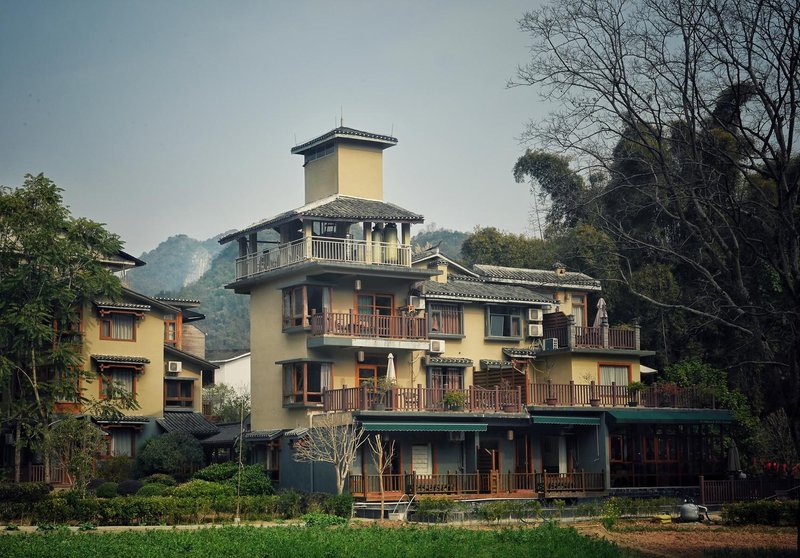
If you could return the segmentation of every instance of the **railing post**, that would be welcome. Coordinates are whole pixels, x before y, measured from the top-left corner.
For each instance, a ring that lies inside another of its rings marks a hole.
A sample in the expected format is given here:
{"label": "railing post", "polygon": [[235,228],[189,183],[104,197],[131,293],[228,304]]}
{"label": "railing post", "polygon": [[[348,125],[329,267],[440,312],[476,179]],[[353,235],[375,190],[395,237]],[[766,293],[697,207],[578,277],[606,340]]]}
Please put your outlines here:
{"label": "railing post", "polygon": [[568,321],[567,334],[567,344],[568,348],[573,349],[575,348],[576,334],[574,322],[574,316],[571,315],[567,316]]}
{"label": "railing post", "polygon": [[361,390],[359,391],[360,395],[360,399],[359,406],[360,410],[366,410],[368,407],[367,403],[368,395],[368,388],[366,384],[361,386]]}
{"label": "railing post", "polygon": [[634,318],[633,322],[634,328],[634,349],[638,351],[640,348],[640,326],[638,318]]}
{"label": "railing post", "polygon": [[609,326],[607,317],[601,317],[601,323],[600,327],[601,331],[601,344],[603,348],[609,348]]}
{"label": "railing post", "polygon": [[522,397],[522,386],[517,386],[517,402],[518,411],[521,411],[522,405],[523,404]]}
{"label": "railing post", "polygon": [[616,384],[613,380],[611,384],[612,390],[612,406],[615,407],[616,405],[617,394],[616,391]]}
{"label": "railing post", "polygon": [[499,386],[495,385],[494,409],[494,410],[499,412],[500,408],[500,393]]}
{"label": "railing post", "polygon": [[421,384],[417,384],[417,402],[418,410],[421,411],[424,409],[423,394],[423,389]]}
{"label": "railing post", "polygon": [[569,405],[574,407],[575,403],[575,385],[574,380],[570,380],[569,383]]}

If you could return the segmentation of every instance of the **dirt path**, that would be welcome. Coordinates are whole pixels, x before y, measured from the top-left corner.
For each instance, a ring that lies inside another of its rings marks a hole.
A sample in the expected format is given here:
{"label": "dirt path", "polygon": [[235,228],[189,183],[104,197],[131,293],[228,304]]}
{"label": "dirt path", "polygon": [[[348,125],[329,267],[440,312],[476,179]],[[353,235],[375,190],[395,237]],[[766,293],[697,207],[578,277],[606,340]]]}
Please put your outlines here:
{"label": "dirt path", "polygon": [[602,537],[615,542],[623,547],[634,549],[654,557],[701,558],[704,550],[718,548],[771,548],[792,549],[796,552],[798,548],[798,529],[757,526],[733,527],[703,523],[658,525],[644,522],[620,522],[614,531],[608,531],[597,522],[575,524],[576,529],[583,534]]}

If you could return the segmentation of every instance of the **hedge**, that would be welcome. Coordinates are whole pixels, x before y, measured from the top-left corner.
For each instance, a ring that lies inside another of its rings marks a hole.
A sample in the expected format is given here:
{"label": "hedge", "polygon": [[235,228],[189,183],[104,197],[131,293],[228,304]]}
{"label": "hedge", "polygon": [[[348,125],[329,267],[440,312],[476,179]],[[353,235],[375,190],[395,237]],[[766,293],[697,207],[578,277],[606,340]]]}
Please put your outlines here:
{"label": "hedge", "polygon": [[724,521],[733,524],[756,524],[776,526],[796,526],[800,517],[800,505],[797,500],[789,501],[763,500],[759,501],[724,504],[722,511],[722,517]]}
{"label": "hedge", "polygon": [[0,502],[26,502],[39,501],[47,497],[53,488],[50,484],[42,482],[10,483],[4,482],[0,482]]}

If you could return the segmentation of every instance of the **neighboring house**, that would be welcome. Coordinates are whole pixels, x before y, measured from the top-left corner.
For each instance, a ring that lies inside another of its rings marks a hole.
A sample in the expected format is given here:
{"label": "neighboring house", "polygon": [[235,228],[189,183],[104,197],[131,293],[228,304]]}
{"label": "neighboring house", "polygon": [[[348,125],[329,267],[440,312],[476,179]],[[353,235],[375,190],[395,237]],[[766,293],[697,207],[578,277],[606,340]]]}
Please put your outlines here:
{"label": "neighboring house", "polygon": [[250,394],[250,381],[251,353],[247,351],[238,350],[240,351],[216,351],[207,355],[210,362],[218,366],[214,373],[214,384],[224,384],[231,387],[239,394]]}
{"label": "neighboring house", "polygon": [[[149,297],[123,287],[119,299],[87,301],[81,309],[80,322],[74,326],[84,339],[82,347],[86,369],[97,374],[93,381],[83,381],[75,388],[89,401],[106,397],[109,382],[113,382],[132,393],[139,409],[121,411],[121,416],[111,419],[95,417],[95,421],[108,435],[108,456],[135,456],[137,451],[148,438],[163,432],[179,431],[189,433],[201,438],[215,433],[219,430],[201,415],[203,374],[213,373],[216,366],[204,359],[204,339],[198,338],[193,322],[205,317],[196,311],[200,302],[192,300]],[[43,480],[44,472],[36,455],[25,454],[26,464],[23,470],[26,480]],[[57,403],[57,413],[85,414],[86,407],[74,397]],[[137,259],[126,255],[113,263],[112,270],[144,263]],[[63,472],[54,465],[50,480],[57,484],[63,481]],[[3,443],[12,444],[14,439],[5,439]]]}
{"label": "neighboring house", "polygon": [[[552,270],[534,270],[478,265],[468,268],[435,251],[414,256],[410,245],[412,224],[422,223],[423,216],[383,201],[382,152],[397,143],[397,139],[341,127],[292,149],[304,157],[305,205],[226,235],[219,242],[238,242],[236,277],[228,288],[250,295],[252,428],[245,436],[255,460],[266,463],[282,486],[312,490],[333,489],[329,466],[297,464],[292,459],[293,448],[321,412],[347,413],[369,433],[396,441],[396,450],[386,482],[389,493],[575,497],[606,492],[616,487],[696,485],[698,475],[721,473],[721,431],[731,419],[729,411],[699,408],[710,405],[691,390],[629,390],[627,386],[641,379],[641,358],[655,353],[640,348],[638,326],[610,327],[604,314],[594,318],[601,287],[598,281],[558,265]],[[357,497],[374,498],[380,485],[366,445],[352,467],[349,489]],[[280,234],[279,245],[264,245],[258,234],[271,229]],[[387,390],[382,389],[388,375],[397,379]],[[627,407],[633,398],[639,407]]]}

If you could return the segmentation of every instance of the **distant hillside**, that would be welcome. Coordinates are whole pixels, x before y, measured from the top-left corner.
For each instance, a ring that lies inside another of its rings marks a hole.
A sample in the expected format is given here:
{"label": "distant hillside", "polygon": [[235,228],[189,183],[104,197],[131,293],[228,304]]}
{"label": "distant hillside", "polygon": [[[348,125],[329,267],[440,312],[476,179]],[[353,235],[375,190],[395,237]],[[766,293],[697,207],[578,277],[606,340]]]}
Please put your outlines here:
{"label": "distant hillside", "polygon": [[[236,294],[223,286],[234,281],[235,261],[238,254],[238,245],[234,242],[221,246],[217,241],[223,233],[205,241],[199,241],[183,235],[174,236],[161,243],[156,249],[142,254],[141,258],[147,265],[127,272],[127,277],[130,288],[151,296],[161,295],[200,300],[201,304],[199,311],[206,315],[206,319],[195,323],[206,335],[206,351],[233,350],[249,350],[249,296]],[[455,259],[461,259],[461,246],[468,233],[436,228],[431,225],[412,238],[412,245],[422,248],[437,246],[443,253]],[[258,240],[274,241],[278,237],[271,230]]]}

